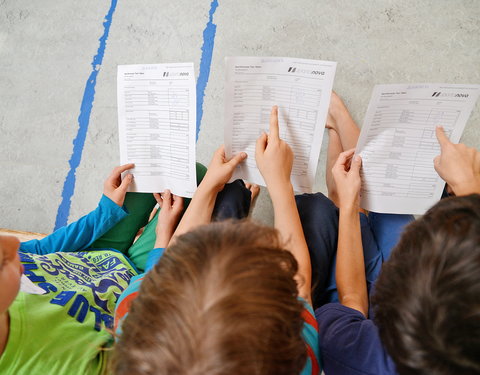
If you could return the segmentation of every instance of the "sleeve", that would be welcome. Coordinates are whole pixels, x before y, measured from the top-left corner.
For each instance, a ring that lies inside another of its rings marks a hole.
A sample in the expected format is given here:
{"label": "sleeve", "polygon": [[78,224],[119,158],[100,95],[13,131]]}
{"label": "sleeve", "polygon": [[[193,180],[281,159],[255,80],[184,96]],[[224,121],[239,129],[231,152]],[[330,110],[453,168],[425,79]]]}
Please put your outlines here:
{"label": "sleeve", "polygon": [[337,303],[330,303],[316,310],[316,317],[319,327],[319,339],[325,373],[361,375],[372,374],[396,374],[393,362],[386,352],[381,342],[377,329],[372,320],[366,318],[358,311]]}
{"label": "sleeve", "polygon": [[40,240],[33,240],[21,243],[19,251],[44,255],[50,253],[65,251],[77,251],[85,249],[115,225],[121,220],[129,214],[124,208],[119,206],[107,197],[103,195],[96,209],[75,222],[63,227],[46,237]]}
{"label": "sleeve", "polygon": [[138,294],[141,284],[145,275],[159,260],[163,254],[165,250],[164,248],[156,248],[151,251],[147,259],[145,273],[139,275],[132,278],[129,285],[120,296],[116,304],[114,320],[114,329],[117,337],[121,335],[121,326],[122,322],[128,314],[130,307],[132,303],[136,298]]}
{"label": "sleeve", "polygon": [[304,322],[302,333],[303,340],[305,341],[307,353],[307,361],[300,375],[317,375],[321,373],[322,368],[322,364],[319,352],[319,344],[318,327],[312,307],[306,300],[299,298],[299,300],[303,302],[304,308],[302,315]]}

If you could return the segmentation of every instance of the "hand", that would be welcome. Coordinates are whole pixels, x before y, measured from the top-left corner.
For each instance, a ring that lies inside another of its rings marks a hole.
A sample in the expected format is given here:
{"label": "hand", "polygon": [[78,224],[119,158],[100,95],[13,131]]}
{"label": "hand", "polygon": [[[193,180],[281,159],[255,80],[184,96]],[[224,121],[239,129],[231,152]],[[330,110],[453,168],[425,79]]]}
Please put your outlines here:
{"label": "hand", "polygon": [[206,186],[218,193],[223,190],[224,186],[231,178],[236,167],[247,158],[247,154],[244,151],[236,155],[229,160],[226,159],[224,146],[223,145],[216,150],[208,167],[206,175],[202,181],[201,185]]}
{"label": "hand", "polygon": [[176,195],[171,194],[170,190],[166,190],[162,195],[154,193],[155,198],[160,207],[156,229],[156,237],[155,248],[165,248],[172,237],[178,223],[183,210],[183,198]]}
{"label": "hand", "polygon": [[290,183],[290,179],[293,163],[293,153],[289,145],[279,137],[278,112],[278,106],[272,108],[270,119],[270,127],[268,135],[264,133],[259,137],[256,143],[256,160],[257,166],[261,173],[267,185],[272,187],[279,186]]}
{"label": "hand", "polygon": [[474,193],[480,193],[480,152],[473,148],[469,148],[463,144],[453,144],[446,136],[442,127],[436,127],[436,134],[442,153],[434,158],[434,167],[439,175],[452,189],[456,196]]}
{"label": "hand", "polygon": [[353,149],[341,153],[332,169],[332,173],[337,189],[339,204],[339,208],[357,208],[359,205],[359,194],[361,186],[360,170],[361,164],[361,158],[358,154],[352,159],[355,150]]}
{"label": "hand", "polygon": [[114,168],[112,172],[109,176],[104,183],[104,187],[103,194],[109,198],[115,203],[121,207],[122,207],[128,187],[133,179],[133,175],[127,174],[124,178],[122,182],[121,177],[121,173],[133,168],[135,164],[131,163]]}

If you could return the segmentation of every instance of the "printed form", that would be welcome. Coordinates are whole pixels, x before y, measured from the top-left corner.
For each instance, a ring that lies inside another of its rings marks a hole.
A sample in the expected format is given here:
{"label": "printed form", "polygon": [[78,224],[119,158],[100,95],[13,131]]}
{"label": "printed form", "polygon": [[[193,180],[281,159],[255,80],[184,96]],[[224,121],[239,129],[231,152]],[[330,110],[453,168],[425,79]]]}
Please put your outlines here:
{"label": "printed form", "polygon": [[195,147],[196,107],[196,93],[193,63],[174,63],[168,64],[129,65],[118,66],[117,77],[117,92],[120,152],[121,164],[135,163],[135,168],[130,172],[135,176],[129,190],[137,192],[161,192],[169,188],[174,194],[185,197],[192,197],[196,187]]}
{"label": "printed form", "polygon": [[356,150],[362,157],[362,177],[361,206],[365,209],[375,212],[405,214],[422,214],[440,199],[445,183],[434,170],[433,159],[441,153],[435,132],[436,126],[442,126],[451,142],[458,143],[471,112],[479,95],[480,85],[435,84],[376,85],[374,89],[361,131]]}
{"label": "printed form", "polygon": [[255,159],[255,145],[258,138],[264,131],[268,133],[271,107],[278,104],[280,137],[290,145],[294,154],[294,160],[291,179],[294,190],[307,193],[312,191],[325,126],[336,67],[335,62],[291,58],[226,57],[225,116],[225,146],[227,158],[244,150],[249,156],[235,171],[231,181],[240,178],[265,186],[264,180],[256,166]]}

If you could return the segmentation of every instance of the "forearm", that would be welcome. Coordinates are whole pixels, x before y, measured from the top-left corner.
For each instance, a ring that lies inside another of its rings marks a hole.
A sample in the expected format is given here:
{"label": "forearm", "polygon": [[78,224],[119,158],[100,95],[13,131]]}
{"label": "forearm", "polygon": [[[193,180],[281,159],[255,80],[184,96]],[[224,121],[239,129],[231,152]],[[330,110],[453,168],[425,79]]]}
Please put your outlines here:
{"label": "forearm", "polygon": [[20,250],[21,251],[39,254],[46,254],[56,252],[69,251],[71,252],[85,249],[114,226],[121,220],[128,215],[124,209],[116,204],[109,198],[103,195],[96,209],[78,220],[64,227],[60,228],[53,233],[41,240],[33,240],[21,243]]}
{"label": "forearm", "polygon": [[217,195],[216,190],[205,185],[200,184],[180,222],[170,242],[171,243],[174,238],[191,230],[198,226],[210,223]]}
{"label": "forearm", "polygon": [[350,208],[340,208],[339,223],[339,231],[337,255],[336,266],[336,280],[340,303],[348,307],[358,310],[366,316],[368,315],[368,297],[365,273],[365,268],[362,244],[361,240],[360,221],[357,207]]}
{"label": "forearm", "polygon": [[273,203],[275,228],[279,231],[281,237],[285,244],[287,250],[291,252],[297,261],[298,265],[299,296],[311,303],[311,266],[309,253],[295,201],[294,193],[292,185],[290,183],[280,187],[278,185],[273,188],[269,188],[269,192]]}

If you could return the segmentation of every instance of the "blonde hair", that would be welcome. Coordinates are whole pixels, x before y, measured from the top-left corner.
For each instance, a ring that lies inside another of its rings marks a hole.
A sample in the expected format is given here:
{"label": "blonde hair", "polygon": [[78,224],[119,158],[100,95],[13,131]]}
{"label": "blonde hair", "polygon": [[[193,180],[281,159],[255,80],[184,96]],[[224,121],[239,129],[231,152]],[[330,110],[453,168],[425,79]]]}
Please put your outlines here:
{"label": "blonde hair", "polygon": [[248,374],[293,374],[301,371],[306,361],[306,347],[301,335],[303,320],[301,316],[303,304],[298,298],[296,283],[294,279],[298,266],[290,252],[282,249],[277,232],[273,229],[248,222],[223,222],[201,227],[180,237],[166,252],[158,264],[145,276],[139,294],[122,326],[123,333],[114,349],[113,368],[116,374]]}

